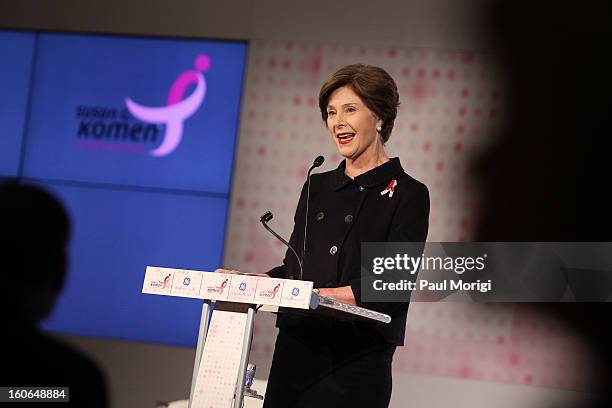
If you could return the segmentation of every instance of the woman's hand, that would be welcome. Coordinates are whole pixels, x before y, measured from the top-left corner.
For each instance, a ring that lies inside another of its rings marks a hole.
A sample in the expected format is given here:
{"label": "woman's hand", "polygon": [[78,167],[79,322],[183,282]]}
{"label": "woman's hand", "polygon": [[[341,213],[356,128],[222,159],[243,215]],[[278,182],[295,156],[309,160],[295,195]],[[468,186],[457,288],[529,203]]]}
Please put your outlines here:
{"label": "woman's hand", "polygon": [[234,274],[240,274],[242,273],[236,270],[219,268],[214,271],[216,273]]}
{"label": "woman's hand", "polygon": [[256,274],[248,273],[244,273],[236,270],[219,268],[214,271],[216,273],[235,274],[246,275],[264,277],[268,277],[270,276],[265,273],[254,273]]}
{"label": "woman's hand", "polygon": [[319,288],[319,295],[331,298],[349,304],[356,305],[355,298],[351,286],[343,286],[345,287],[331,288]]}

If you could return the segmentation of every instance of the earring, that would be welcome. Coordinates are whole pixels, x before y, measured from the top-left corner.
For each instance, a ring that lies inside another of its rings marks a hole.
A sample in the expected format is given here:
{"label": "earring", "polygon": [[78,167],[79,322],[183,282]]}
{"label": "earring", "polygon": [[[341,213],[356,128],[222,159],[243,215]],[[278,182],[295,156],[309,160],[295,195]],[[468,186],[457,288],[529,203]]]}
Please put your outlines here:
{"label": "earring", "polygon": [[382,127],[381,126],[377,126],[379,127],[376,127],[377,132],[380,133],[382,131]]}

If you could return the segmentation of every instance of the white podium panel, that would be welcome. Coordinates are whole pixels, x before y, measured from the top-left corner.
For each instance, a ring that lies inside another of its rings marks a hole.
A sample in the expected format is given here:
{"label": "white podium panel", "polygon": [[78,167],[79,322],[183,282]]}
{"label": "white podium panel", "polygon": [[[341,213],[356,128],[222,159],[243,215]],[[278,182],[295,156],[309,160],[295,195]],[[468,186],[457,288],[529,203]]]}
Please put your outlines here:
{"label": "white podium panel", "polygon": [[232,407],[236,386],[236,382],[239,377],[239,371],[247,317],[246,313],[218,310],[213,313],[201,359],[191,405],[192,408],[208,408],[212,407],[227,408]]}

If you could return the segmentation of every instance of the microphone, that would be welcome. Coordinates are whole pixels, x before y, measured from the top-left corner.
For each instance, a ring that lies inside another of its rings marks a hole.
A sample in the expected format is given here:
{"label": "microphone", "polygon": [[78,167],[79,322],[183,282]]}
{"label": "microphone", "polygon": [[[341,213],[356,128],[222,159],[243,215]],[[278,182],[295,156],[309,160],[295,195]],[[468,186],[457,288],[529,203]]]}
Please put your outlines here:
{"label": "microphone", "polygon": [[[320,155],[314,159],[313,163],[309,169],[307,175],[307,190],[306,207],[305,216],[304,235],[302,257],[302,262],[304,262],[306,251],[307,234],[307,230],[309,210],[310,181],[310,175],[313,169],[322,165],[325,160],[323,156]],[[300,280],[302,280],[302,276],[300,274]]]}
{"label": "microphone", "polygon": [[321,166],[324,162],[325,160],[323,156],[318,156],[313,162],[313,164],[309,171],[317,167]]}
{"label": "microphone", "polygon": [[288,242],[275,232],[272,228],[266,224],[273,219],[273,215],[270,211],[266,211],[260,218],[260,221],[265,228],[273,235],[291,250],[297,259],[300,270],[300,280],[303,274],[303,269],[302,262],[300,258],[295,250]]}

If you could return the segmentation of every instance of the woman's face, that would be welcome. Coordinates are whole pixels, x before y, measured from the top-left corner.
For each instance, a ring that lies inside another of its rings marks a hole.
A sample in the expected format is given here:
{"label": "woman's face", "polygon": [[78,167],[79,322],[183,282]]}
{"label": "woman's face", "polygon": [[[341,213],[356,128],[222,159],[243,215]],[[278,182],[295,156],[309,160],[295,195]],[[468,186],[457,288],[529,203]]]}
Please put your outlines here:
{"label": "woman's face", "polygon": [[376,145],[381,142],[376,127],[382,125],[382,121],[369,109],[350,87],[345,86],[337,89],[330,96],[327,108],[327,126],[334,141],[341,155],[348,159],[355,160],[365,153],[374,155],[376,151]]}

